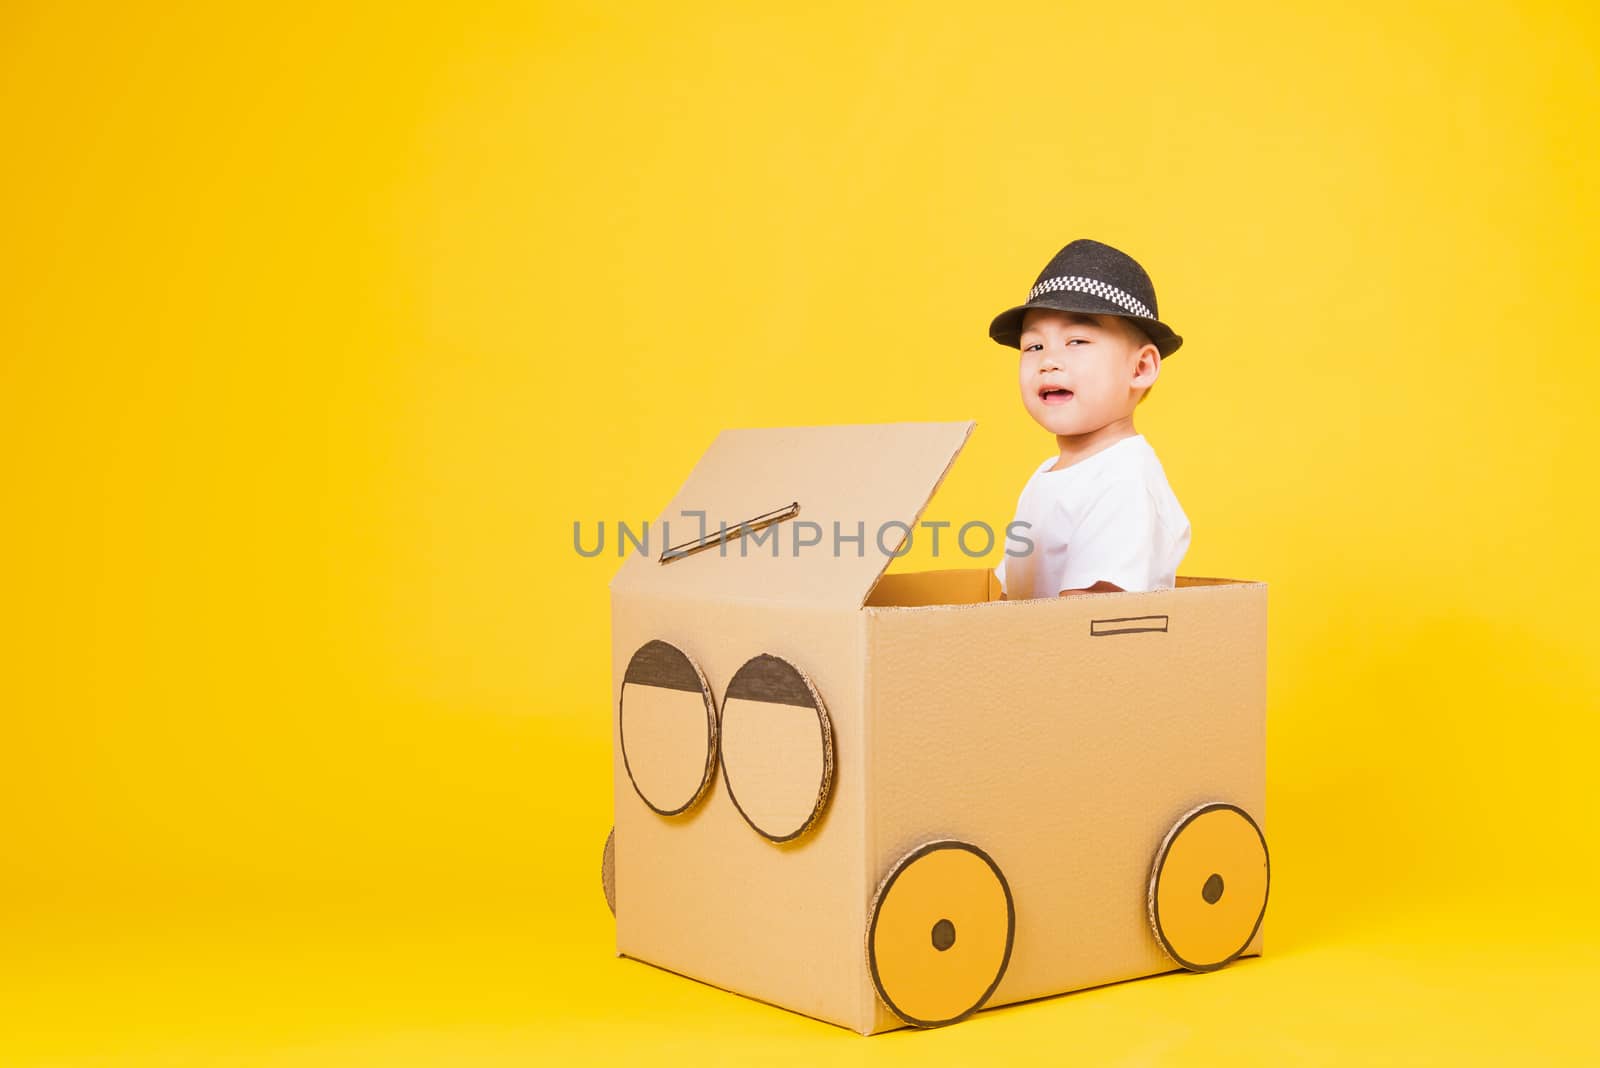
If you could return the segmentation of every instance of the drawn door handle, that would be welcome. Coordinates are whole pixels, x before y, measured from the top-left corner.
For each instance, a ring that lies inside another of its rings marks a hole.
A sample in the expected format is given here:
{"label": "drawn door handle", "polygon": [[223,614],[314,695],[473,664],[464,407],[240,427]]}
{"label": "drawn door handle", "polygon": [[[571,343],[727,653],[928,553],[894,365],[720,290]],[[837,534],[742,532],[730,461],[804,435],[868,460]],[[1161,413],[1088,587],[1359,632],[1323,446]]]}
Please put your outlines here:
{"label": "drawn door handle", "polygon": [[1091,621],[1091,636],[1106,636],[1135,633],[1154,632],[1167,632],[1169,620],[1168,615],[1150,615],[1152,616],[1124,617]]}
{"label": "drawn door handle", "polygon": [[723,527],[714,535],[708,538],[692,540],[663,550],[659,558],[659,563],[663,564],[725,543],[733,539],[796,516],[801,508],[796,500],[786,506],[741,522],[731,527]]}

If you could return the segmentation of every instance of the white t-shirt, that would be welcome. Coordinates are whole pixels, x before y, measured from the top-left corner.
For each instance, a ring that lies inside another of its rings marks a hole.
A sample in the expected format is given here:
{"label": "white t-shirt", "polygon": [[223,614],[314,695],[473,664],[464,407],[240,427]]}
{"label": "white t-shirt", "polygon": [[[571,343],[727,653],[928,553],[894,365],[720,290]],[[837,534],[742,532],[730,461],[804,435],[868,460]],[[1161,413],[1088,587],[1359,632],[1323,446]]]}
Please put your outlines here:
{"label": "white t-shirt", "polygon": [[[1063,590],[1088,588],[1103,579],[1131,592],[1174,587],[1177,568],[1190,545],[1190,525],[1168,483],[1156,453],[1142,435],[1132,435],[1058,471],[1049,470],[1060,457],[1050,457],[1034,471],[1020,493],[1014,522],[1027,522],[1028,528],[1018,528],[1004,542],[1007,551],[996,571],[1008,600],[1056,596]],[[1031,552],[1020,540],[1032,540]]]}

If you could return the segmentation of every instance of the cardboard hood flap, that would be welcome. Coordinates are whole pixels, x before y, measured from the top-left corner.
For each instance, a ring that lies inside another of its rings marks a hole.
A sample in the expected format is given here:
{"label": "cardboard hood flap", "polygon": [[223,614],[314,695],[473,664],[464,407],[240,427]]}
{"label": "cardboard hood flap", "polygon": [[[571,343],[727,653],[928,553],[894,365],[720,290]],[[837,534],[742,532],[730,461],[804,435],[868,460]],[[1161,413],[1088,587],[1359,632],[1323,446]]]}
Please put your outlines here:
{"label": "cardboard hood flap", "polygon": [[[706,598],[754,599],[859,606],[915,523],[976,424],[969,422],[905,423],[724,430],[711,444],[665,511],[650,524],[647,553],[632,548],[610,585],[613,591]],[[663,548],[708,546],[660,563]],[[768,524],[738,534],[741,525],[768,516]],[[728,529],[719,541],[719,523]]]}

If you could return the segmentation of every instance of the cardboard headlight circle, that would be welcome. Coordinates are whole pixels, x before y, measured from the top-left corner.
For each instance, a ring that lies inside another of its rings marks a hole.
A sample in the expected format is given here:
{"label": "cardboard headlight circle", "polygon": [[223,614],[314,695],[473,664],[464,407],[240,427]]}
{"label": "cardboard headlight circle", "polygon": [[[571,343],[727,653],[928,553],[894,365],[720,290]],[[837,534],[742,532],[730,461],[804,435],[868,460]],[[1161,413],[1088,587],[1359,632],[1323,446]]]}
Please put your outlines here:
{"label": "cardboard headlight circle", "polygon": [[1243,953],[1253,939],[1264,917],[1270,882],[1270,863],[1263,832],[1251,816],[1236,805],[1217,802],[1200,806],[1182,817],[1163,840],[1153,864],[1148,893],[1149,918],[1155,935],[1165,952],[1180,966],[1193,971],[1217,970]]}
{"label": "cardboard headlight circle", "polygon": [[798,668],[780,657],[763,653],[748,660],[731,679],[722,700],[719,739],[723,777],[734,805],[751,827],[771,841],[779,843],[795,840],[815,823],[832,792],[833,744],[831,724],[822,699],[808,677]]}
{"label": "cardboard headlight circle", "polygon": [[620,741],[625,769],[637,793],[647,806],[660,815],[671,816],[686,811],[699,800],[712,780],[718,749],[718,725],[709,685],[697,664],[678,648],[662,640],[649,641],[633,654],[626,671],[618,707]]}
{"label": "cardboard headlight circle", "polygon": [[895,1015],[912,1026],[929,1027],[955,1023],[981,1008],[995,991],[1009,963],[1015,932],[1015,909],[1008,883],[993,859],[976,845],[948,839],[924,844],[895,865],[883,882],[873,903],[867,934],[868,969],[879,996]]}

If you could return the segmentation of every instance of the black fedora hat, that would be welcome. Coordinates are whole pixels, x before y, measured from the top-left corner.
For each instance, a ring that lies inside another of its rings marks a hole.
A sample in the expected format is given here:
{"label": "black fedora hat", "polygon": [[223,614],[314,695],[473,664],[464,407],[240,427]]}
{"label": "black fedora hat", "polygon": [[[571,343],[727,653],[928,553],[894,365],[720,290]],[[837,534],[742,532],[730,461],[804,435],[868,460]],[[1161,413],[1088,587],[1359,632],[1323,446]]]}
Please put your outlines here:
{"label": "black fedora hat", "polygon": [[1018,348],[1025,311],[1036,308],[1117,316],[1134,321],[1148,335],[1164,359],[1180,347],[1183,339],[1158,318],[1156,295],[1148,274],[1132,257],[1108,245],[1089,239],[1076,239],[1061,249],[1044,268],[1023,304],[1004,311],[993,319],[988,333],[996,342]]}

